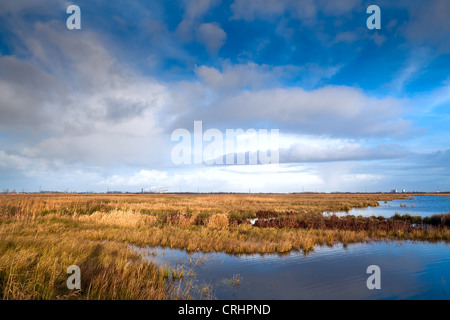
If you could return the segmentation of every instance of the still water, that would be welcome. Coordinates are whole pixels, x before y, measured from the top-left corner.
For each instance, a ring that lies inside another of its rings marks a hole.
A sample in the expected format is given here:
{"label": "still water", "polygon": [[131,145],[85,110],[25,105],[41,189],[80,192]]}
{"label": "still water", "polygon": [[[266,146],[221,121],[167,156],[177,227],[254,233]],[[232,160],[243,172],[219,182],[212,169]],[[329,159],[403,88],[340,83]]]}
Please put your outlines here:
{"label": "still water", "polygon": [[419,215],[423,217],[427,216],[431,216],[435,214],[450,213],[450,197],[440,196],[413,196],[407,199],[400,199],[386,202],[382,201],[379,202],[380,206],[379,207],[357,208],[352,209],[348,212],[338,212],[333,214],[340,216],[348,214],[357,216],[359,215],[368,217],[369,216],[379,216],[390,217],[397,213],[402,214]]}
{"label": "still water", "polygon": [[[191,276],[187,277],[182,281],[192,281],[200,286],[206,284],[211,285],[215,299],[284,299],[288,300],[303,299],[450,299],[450,245],[443,242],[436,243],[403,241],[380,241],[345,246],[337,245],[330,247],[317,247],[315,252],[305,255],[300,252],[292,252],[286,255],[269,254],[263,255],[231,255],[224,253],[188,253],[184,250],[157,247],[147,248],[134,247],[146,258],[157,263],[174,267],[181,267],[192,272]],[[381,270],[381,289],[368,290],[366,283],[369,276],[366,272],[369,265],[378,265]]]}

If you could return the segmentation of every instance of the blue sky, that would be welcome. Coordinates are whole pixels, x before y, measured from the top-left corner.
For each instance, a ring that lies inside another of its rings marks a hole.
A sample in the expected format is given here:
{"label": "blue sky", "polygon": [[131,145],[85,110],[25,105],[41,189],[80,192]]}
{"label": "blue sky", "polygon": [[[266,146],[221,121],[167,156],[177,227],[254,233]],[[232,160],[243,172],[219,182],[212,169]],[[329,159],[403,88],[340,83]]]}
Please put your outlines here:
{"label": "blue sky", "polygon": [[[362,1],[358,0],[232,0],[112,1],[5,0],[0,3],[0,188],[19,191],[58,190],[80,191],[139,190],[263,192],[329,191],[388,191],[393,188],[425,191],[450,190],[449,112],[450,108],[450,2],[443,0]],[[280,133],[280,163],[267,165],[175,165],[171,158],[171,133],[180,127],[192,132],[195,120],[202,120],[204,129],[278,129]],[[68,30],[66,8],[73,3],[81,8],[81,30]],[[381,7],[381,30],[368,30],[366,8],[372,4]]]}

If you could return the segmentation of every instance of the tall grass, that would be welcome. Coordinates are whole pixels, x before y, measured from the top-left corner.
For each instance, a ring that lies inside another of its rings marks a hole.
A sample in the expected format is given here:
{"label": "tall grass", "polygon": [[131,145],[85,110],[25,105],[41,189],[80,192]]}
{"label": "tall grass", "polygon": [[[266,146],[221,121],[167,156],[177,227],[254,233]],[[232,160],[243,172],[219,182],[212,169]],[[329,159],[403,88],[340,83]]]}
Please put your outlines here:
{"label": "tall grass", "polygon": [[113,225],[121,227],[136,227],[149,226],[153,225],[158,221],[156,216],[142,214],[142,213],[131,210],[126,210],[126,211],[114,209],[114,210],[108,212],[96,211],[90,215],[82,215],[78,216],[78,221],[84,221],[96,223],[100,223],[109,225]]}
{"label": "tall grass", "polygon": [[[145,261],[138,255],[131,252],[125,244],[115,242],[95,241],[84,239],[80,233],[70,230],[56,221],[48,221],[45,217],[46,221],[39,221],[35,224],[19,224],[12,223],[1,226],[0,239],[0,298],[5,299],[168,299],[183,296],[166,281],[164,270],[153,264]],[[70,291],[65,284],[69,275],[65,272],[70,265],[78,265],[81,270],[82,291]]]}

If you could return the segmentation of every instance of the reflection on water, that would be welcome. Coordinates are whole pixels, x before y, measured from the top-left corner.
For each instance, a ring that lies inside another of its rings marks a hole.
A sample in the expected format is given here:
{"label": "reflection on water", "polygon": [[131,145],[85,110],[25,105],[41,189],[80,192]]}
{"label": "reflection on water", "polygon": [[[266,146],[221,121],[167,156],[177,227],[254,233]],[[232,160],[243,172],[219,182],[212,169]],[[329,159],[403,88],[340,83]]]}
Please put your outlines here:
{"label": "reflection on water", "polygon": [[[400,199],[386,202],[380,201],[380,207],[356,208],[352,209],[348,212],[343,212],[331,213],[339,216],[352,215],[357,216],[359,215],[367,217],[372,216],[379,216],[390,217],[397,213],[402,214],[419,215],[423,217],[427,216],[431,216],[435,214],[448,213],[450,212],[450,197],[438,196],[414,196],[407,199]],[[331,214],[326,212],[323,214]]]}
{"label": "reflection on water", "polygon": [[[365,244],[354,244],[346,246],[336,245],[332,247],[318,247],[315,252],[305,255],[299,252],[292,252],[287,255],[280,256],[276,254],[256,255],[230,255],[223,253],[188,253],[183,250],[163,248],[136,248],[148,259],[157,263],[188,268],[194,272],[194,279],[198,284],[207,283],[213,286],[214,294],[217,299],[389,299],[449,299],[447,284],[450,278],[450,249],[449,244],[405,241],[400,242],[373,242]],[[366,272],[368,265],[378,265],[381,269],[381,290],[369,290],[365,284],[369,276]]]}

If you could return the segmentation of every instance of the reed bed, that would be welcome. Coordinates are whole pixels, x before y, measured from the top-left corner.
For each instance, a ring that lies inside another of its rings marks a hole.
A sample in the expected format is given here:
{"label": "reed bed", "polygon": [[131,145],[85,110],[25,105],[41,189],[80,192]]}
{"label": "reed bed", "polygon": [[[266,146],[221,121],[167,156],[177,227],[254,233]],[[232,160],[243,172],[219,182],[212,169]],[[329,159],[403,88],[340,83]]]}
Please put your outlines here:
{"label": "reed bed", "polygon": [[[1,227],[0,238],[0,298],[8,300],[29,299],[166,299],[183,298],[183,292],[179,291],[177,287],[168,282],[164,270],[156,265],[145,261],[138,255],[131,252],[125,244],[100,241],[93,241],[82,238],[78,233],[70,230],[56,221],[46,221],[37,221],[38,224],[20,224],[10,223]],[[83,290],[69,290],[65,284],[69,276],[66,272],[69,265],[78,265],[82,271],[81,278]]]}
{"label": "reed bed", "polygon": [[[158,221],[156,216],[142,214],[142,213],[131,210],[127,210],[125,211],[116,209],[106,212],[100,211],[96,211],[90,215],[82,215],[78,216],[78,221],[83,221],[87,222],[98,223],[117,226],[122,227],[136,227],[149,226],[153,225]],[[76,214],[74,217],[76,218]]]}
{"label": "reed bed", "polygon": [[28,218],[34,215],[58,214],[63,215],[89,215],[97,211],[107,212],[114,210],[131,210],[154,214],[165,214],[177,212],[188,214],[215,214],[224,213],[239,218],[254,218],[257,211],[290,211],[315,213],[343,211],[347,211],[353,208],[361,208],[369,206],[378,206],[380,201],[387,201],[407,197],[407,195],[383,194],[185,194],[137,194],[133,195],[125,194],[112,195],[106,194],[83,195],[75,194],[0,194],[0,215],[4,217],[12,216],[16,218],[23,217]]}

